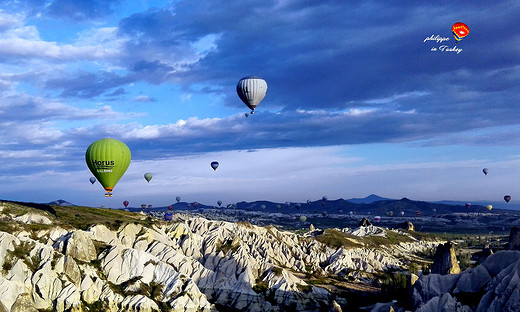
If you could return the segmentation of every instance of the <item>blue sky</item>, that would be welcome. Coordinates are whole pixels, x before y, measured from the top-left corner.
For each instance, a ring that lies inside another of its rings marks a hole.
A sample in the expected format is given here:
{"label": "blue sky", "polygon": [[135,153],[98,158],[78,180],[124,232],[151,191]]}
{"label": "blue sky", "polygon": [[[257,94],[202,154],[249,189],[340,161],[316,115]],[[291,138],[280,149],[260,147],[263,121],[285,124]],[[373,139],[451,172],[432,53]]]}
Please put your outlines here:
{"label": "blue sky", "polygon": [[[439,1],[392,2],[382,1],[218,1],[32,0],[0,2],[0,146],[1,176],[0,199],[46,202],[61,198],[80,205],[120,207],[123,199],[138,207],[142,203],[169,205],[179,195],[184,200],[206,203],[262,200],[304,202],[308,199],[363,197],[371,193],[386,197],[424,200],[499,201],[506,194],[512,195],[511,207],[520,203],[520,108],[520,34],[517,29],[520,4],[516,1],[496,1],[491,4]],[[114,189],[114,198],[105,198],[101,185],[89,183],[90,174],[83,158],[89,144],[106,136],[126,142],[132,152],[132,165]],[[251,117],[243,116],[248,110],[235,93],[238,79],[250,75],[260,76],[268,82],[268,93]],[[456,44],[450,29],[456,21],[469,25],[469,35]],[[433,36],[450,39],[441,43],[425,39]],[[152,171],[154,178],[146,184],[143,173]],[[221,163],[215,173],[209,165],[213,159]],[[484,176],[480,170],[488,166],[491,174]]]}

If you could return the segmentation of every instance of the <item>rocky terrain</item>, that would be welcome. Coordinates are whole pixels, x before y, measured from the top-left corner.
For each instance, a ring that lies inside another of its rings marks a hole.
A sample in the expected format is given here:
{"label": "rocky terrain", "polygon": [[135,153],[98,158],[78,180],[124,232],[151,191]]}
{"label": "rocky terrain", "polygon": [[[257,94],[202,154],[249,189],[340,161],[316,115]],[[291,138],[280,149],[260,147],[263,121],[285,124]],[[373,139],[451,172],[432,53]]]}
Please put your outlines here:
{"label": "rocky terrain", "polygon": [[[481,265],[459,272],[451,268],[456,260],[451,247],[437,248],[443,241],[432,236],[414,232],[411,223],[396,231],[374,225],[364,219],[357,227],[321,229],[309,226],[309,230],[295,232],[285,231],[272,226],[260,227],[249,223],[212,220],[187,214],[174,213],[173,220],[168,222],[147,215],[116,210],[83,207],[0,202],[0,311],[292,311],[402,311],[409,309],[422,311],[512,311],[518,307],[518,267],[519,251],[502,251],[487,257]],[[444,268],[438,273],[413,275],[413,268]],[[431,265],[436,248],[438,253],[452,252],[436,257],[447,263]]]}
{"label": "rocky terrain", "polygon": [[[216,311],[220,310],[275,311],[309,311],[328,310],[332,307],[349,307],[349,302],[336,290],[343,289],[350,283],[353,289],[366,287],[378,292],[380,288],[370,286],[376,274],[390,270],[406,269],[409,262],[421,259],[416,254],[435,247],[440,242],[420,240],[407,233],[380,228],[320,230],[298,234],[280,230],[274,227],[259,227],[250,224],[208,220],[204,218],[174,213],[174,220],[170,222],[152,219],[147,215],[103,209],[38,205],[5,202],[1,204],[0,243],[0,311]],[[371,233],[380,240],[373,242]]]}

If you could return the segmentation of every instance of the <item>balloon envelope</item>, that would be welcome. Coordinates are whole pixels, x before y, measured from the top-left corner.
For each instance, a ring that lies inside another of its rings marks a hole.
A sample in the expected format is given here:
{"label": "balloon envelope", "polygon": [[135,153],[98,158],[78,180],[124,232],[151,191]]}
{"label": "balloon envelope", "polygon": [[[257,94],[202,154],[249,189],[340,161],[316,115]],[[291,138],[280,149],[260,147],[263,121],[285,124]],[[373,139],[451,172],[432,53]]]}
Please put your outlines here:
{"label": "balloon envelope", "polygon": [[85,159],[88,167],[93,174],[108,193],[112,192],[113,189],[117,183],[126,171],[129,166],[131,159],[131,154],[129,149],[123,142],[109,138],[104,138],[94,142],[88,147],[85,155]]}
{"label": "balloon envelope", "polygon": [[488,210],[492,210],[493,206],[492,208],[492,205],[488,205],[487,208]]}
{"label": "balloon envelope", "polygon": [[153,176],[152,173],[148,173],[150,172],[144,174],[144,176],[145,180],[149,183]]}
{"label": "balloon envelope", "polygon": [[222,205],[222,201],[220,200],[218,201],[217,202],[218,206],[221,206]]}
{"label": "balloon envelope", "polygon": [[510,195],[506,195],[505,197],[504,195],[504,199],[507,203],[511,200],[511,196]]}
{"label": "balloon envelope", "polygon": [[123,200],[123,204],[126,208],[129,204],[129,202],[125,200],[124,202]]}
{"label": "balloon envelope", "polygon": [[177,196],[176,199],[177,202],[180,202],[181,198],[180,196]]}
{"label": "balloon envelope", "polygon": [[214,162],[210,162],[212,163],[210,164],[214,171],[215,170],[218,168],[219,164],[217,161],[212,161]]}
{"label": "balloon envelope", "polygon": [[485,175],[487,175],[489,171],[489,169],[487,168],[485,168],[482,170]]}
{"label": "balloon envelope", "polygon": [[267,90],[267,84],[265,80],[259,77],[253,76],[249,76],[241,79],[238,83],[236,89],[239,97],[253,112],[257,105],[262,101],[266,94]]}
{"label": "balloon envelope", "polygon": [[170,213],[165,213],[164,216],[164,220],[169,221],[173,220],[172,219],[172,214]]}
{"label": "balloon envelope", "polygon": [[303,223],[306,222],[307,218],[306,216],[305,216],[300,216],[299,220],[301,220],[299,221]]}
{"label": "balloon envelope", "polygon": [[92,177],[88,180],[92,183],[90,184],[94,184],[96,182],[96,178],[94,177]]}
{"label": "balloon envelope", "polygon": [[452,33],[457,41],[460,41],[469,34],[469,27],[465,24],[461,22],[456,22],[452,27]]}

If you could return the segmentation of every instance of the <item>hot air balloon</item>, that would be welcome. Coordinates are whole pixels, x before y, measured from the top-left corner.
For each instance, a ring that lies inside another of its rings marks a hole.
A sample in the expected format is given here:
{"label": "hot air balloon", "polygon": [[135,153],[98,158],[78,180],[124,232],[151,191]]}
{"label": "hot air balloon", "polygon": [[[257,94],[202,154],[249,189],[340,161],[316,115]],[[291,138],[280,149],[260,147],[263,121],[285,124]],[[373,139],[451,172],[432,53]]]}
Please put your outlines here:
{"label": "hot air balloon", "polygon": [[146,208],[146,204],[141,204],[141,209],[145,209]]}
{"label": "hot air balloon", "polygon": [[169,221],[173,220],[172,219],[172,214],[170,213],[165,213],[164,216],[164,220]]}
{"label": "hot air balloon", "polygon": [[173,210],[173,206],[171,204],[168,208],[169,210]]}
{"label": "hot air balloon", "polygon": [[265,97],[267,90],[267,84],[265,80],[259,77],[253,76],[249,76],[241,79],[238,83],[236,89],[238,95],[245,105],[251,109],[251,114],[253,114],[256,107],[263,99]]}
{"label": "hot air balloon", "polygon": [[511,200],[511,196],[510,195],[506,195],[505,197],[504,195],[504,199],[507,203]]}
{"label": "hot air balloon", "polygon": [[144,176],[145,180],[149,183],[153,176],[152,173],[148,173],[150,172],[144,174]]}
{"label": "hot air balloon", "polygon": [[212,167],[214,171],[215,170],[218,168],[219,164],[217,161],[215,161],[211,162],[211,169]]}
{"label": "hot air balloon", "polygon": [[400,215],[403,216],[404,216],[405,212],[404,211],[400,211]]}
{"label": "hot air balloon", "polygon": [[124,202],[123,200],[123,204],[125,208],[129,205],[129,202],[125,200]]}
{"label": "hot air balloon", "polygon": [[198,202],[194,202],[193,205],[195,208],[198,208],[199,204]]}
{"label": "hot air balloon", "polygon": [[279,204],[277,204],[276,207],[276,209],[279,209],[277,210],[281,209],[281,205]]}
{"label": "hot air balloon", "polygon": [[488,205],[487,208],[489,211],[492,210],[493,206],[492,208],[492,205]]}
{"label": "hot air balloon", "polygon": [[305,216],[300,216],[299,218],[300,222],[304,223],[305,221],[306,223],[307,217]]}
{"label": "hot air balloon", "polygon": [[374,221],[378,222],[381,221],[381,217],[379,216],[374,216],[373,220],[374,218]]}
{"label": "hot air balloon", "polygon": [[147,207],[149,208],[147,209],[151,209],[153,207],[150,203]]}
{"label": "hot air balloon", "polygon": [[218,200],[217,203],[219,207],[222,205],[222,201],[220,200]]}
{"label": "hot air balloon", "polygon": [[266,208],[266,205],[263,204],[259,207],[263,210],[267,209]]}
{"label": "hot air balloon", "polygon": [[245,117],[249,117],[249,113],[245,113]]}
{"label": "hot air balloon", "polygon": [[487,168],[485,168],[482,170],[485,175],[487,175],[489,171],[489,169]]}
{"label": "hot air balloon", "polygon": [[180,202],[181,198],[180,196],[177,196],[176,199],[177,202]]}
{"label": "hot air balloon", "polygon": [[109,138],[103,138],[103,139],[93,142],[86,150],[85,158],[87,165],[90,170],[107,192],[104,196],[112,196],[112,190],[128,168],[131,160],[131,154],[129,149],[123,142]]}
{"label": "hot air balloon", "polygon": [[94,177],[92,177],[88,180],[92,183],[90,184],[94,184],[96,182],[96,178]]}
{"label": "hot air balloon", "polygon": [[471,207],[471,203],[467,202],[469,203],[466,203],[465,206],[466,208],[470,208]]}
{"label": "hot air balloon", "polygon": [[452,27],[452,32],[456,41],[460,41],[469,34],[469,27],[465,24],[461,22],[456,22]]}
{"label": "hot air balloon", "polygon": [[328,196],[323,196],[322,198],[323,202],[326,202],[328,198],[326,197]]}
{"label": "hot air balloon", "polygon": [[301,207],[301,204],[300,203],[296,203],[298,204],[295,204],[295,207],[298,211]]}

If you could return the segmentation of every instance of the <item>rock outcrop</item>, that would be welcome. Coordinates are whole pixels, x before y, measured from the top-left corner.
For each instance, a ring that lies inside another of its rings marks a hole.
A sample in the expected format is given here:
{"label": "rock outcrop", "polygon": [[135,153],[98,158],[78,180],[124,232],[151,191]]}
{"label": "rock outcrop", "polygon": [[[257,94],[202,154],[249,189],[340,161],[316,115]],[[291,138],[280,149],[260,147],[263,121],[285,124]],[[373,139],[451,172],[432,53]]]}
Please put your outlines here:
{"label": "rock outcrop", "polygon": [[458,264],[453,244],[449,242],[438,246],[434,258],[434,260],[431,271],[433,273],[444,275],[445,274],[456,274],[460,273],[460,268]]}
{"label": "rock outcrop", "polygon": [[[332,248],[311,237],[279,230],[274,227],[259,227],[244,223],[213,221],[198,217],[190,217],[178,214],[178,222],[159,222],[149,227],[137,224],[124,224],[117,230],[111,230],[103,225],[95,225],[86,230],[56,227],[33,233],[22,231],[11,234],[0,231],[0,265],[3,269],[0,274],[0,311],[86,311],[88,306],[96,306],[105,311],[159,311],[165,308],[177,311],[215,311],[215,305],[250,311],[266,311],[295,310],[308,311],[340,309],[339,305],[332,305],[333,295],[326,289],[307,283],[304,279],[306,275],[319,274],[356,278],[361,271],[374,273],[406,266],[405,255],[436,246],[435,242],[409,242],[375,248]],[[368,224],[360,235],[384,235],[387,231]]]}
{"label": "rock outcrop", "polygon": [[485,312],[518,311],[520,306],[520,251],[502,251],[491,255],[480,265],[474,268],[469,268],[459,274],[440,275],[436,274],[422,275],[416,282],[413,289],[414,310],[424,312],[436,311],[455,312],[463,311],[472,312]]}
{"label": "rock outcrop", "polygon": [[516,227],[512,227],[510,231],[507,247],[508,250],[520,250],[520,228]]}

